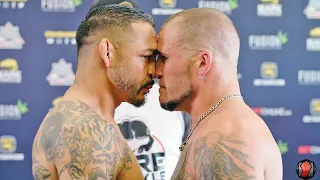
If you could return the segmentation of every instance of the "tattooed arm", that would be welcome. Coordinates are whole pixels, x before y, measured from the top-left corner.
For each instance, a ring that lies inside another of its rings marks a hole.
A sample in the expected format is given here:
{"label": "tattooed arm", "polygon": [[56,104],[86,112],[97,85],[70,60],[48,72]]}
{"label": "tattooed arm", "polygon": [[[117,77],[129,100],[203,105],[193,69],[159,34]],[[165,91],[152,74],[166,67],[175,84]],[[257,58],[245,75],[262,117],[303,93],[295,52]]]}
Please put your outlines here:
{"label": "tattooed arm", "polygon": [[[119,134],[114,126],[106,120],[102,119],[85,105],[81,103],[71,102],[67,103],[60,103],[46,118],[40,128],[35,141],[34,151],[35,157],[41,155],[42,161],[39,163],[46,169],[41,169],[50,174],[47,180],[56,173],[56,177],[50,179],[61,179],[65,180],[74,179],[88,180],[109,179],[119,179],[129,173],[136,173],[135,179],[143,179],[141,171],[135,172],[137,164],[135,157],[123,138]],[[35,160],[33,171],[35,175],[37,164]]]}
{"label": "tattooed arm", "polygon": [[[41,148],[39,135],[40,136],[47,136],[47,134],[43,132],[44,130],[40,128],[36,136],[35,137],[32,148],[32,172],[34,180],[55,180],[59,179],[58,176],[56,169],[52,161],[52,155],[53,153],[52,146],[49,146],[49,142],[48,140],[47,145],[46,152]],[[55,126],[48,125],[48,123],[46,119],[44,121],[47,127],[57,127]],[[49,134],[54,131],[58,131],[53,129],[53,131],[48,129],[44,129],[47,130]],[[53,139],[54,137],[50,138]],[[49,116],[50,118],[50,113]]]}
{"label": "tattooed arm", "polygon": [[32,158],[32,172],[34,180],[53,180],[58,179],[58,177],[55,168],[52,164],[49,164],[44,161],[43,161],[38,157],[38,154],[35,154],[33,149]]}

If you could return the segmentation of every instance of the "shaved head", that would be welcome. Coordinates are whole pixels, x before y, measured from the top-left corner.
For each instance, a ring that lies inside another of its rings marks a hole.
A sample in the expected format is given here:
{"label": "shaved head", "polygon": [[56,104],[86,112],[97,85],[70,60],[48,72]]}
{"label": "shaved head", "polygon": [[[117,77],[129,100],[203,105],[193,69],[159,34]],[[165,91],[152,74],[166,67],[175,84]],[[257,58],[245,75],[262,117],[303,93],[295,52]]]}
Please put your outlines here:
{"label": "shaved head", "polygon": [[217,61],[229,61],[237,64],[239,54],[240,46],[240,42],[238,34],[232,22],[228,16],[217,10],[212,8],[194,8],[179,12],[167,19],[161,29],[162,30],[166,28],[177,28],[178,30],[177,44],[176,45],[186,50],[192,50],[196,51],[203,50],[209,50]]}
{"label": "shaved head", "polygon": [[157,49],[159,53],[158,59],[156,65],[156,76],[160,81],[160,93],[159,100],[162,108],[169,110],[186,110],[186,108],[190,108],[189,104],[201,94],[213,93],[218,96],[221,92],[226,93],[225,90],[238,89],[237,68],[240,46],[240,42],[238,34],[231,20],[226,15],[215,9],[211,8],[194,8],[185,10],[175,14],[168,18],[161,28],[159,33],[158,40]]}

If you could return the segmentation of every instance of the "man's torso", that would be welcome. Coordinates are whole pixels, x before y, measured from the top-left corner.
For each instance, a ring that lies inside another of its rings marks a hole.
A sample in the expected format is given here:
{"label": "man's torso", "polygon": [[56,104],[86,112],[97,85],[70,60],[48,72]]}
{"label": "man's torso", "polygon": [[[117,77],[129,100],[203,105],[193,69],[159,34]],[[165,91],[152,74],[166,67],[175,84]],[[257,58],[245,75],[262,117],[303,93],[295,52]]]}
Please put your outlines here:
{"label": "man's torso", "polygon": [[[243,117],[243,120],[233,119],[228,115],[226,116],[218,116],[205,120],[197,128],[185,146],[173,175],[171,179],[174,180],[200,180],[204,179],[213,180],[234,179],[241,180],[265,180],[281,180],[274,177],[279,177],[278,175],[268,179],[264,174],[266,173],[265,162],[268,157],[274,157],[273,153],[278,154],[277,147],[271,135],[263,122],[254,117]],[[280,158],[276,155],[277,159],[273,163],[278,163]],[[269,146],[269,151],[262,150]]]}
{"label": "man's torso", "polygon": [[62,100],[48,113],[40,127],[34,141],[33,152],[33,172],[35,179],[100,179],[123,179],[120,177],[127,177],[131,174],[132,179],[143,179],[141,172],[139,168],[135,157],[119,131],[115,125],[109,121],[103,119],[84,103],[76,100],[72,100],[64,101]]}

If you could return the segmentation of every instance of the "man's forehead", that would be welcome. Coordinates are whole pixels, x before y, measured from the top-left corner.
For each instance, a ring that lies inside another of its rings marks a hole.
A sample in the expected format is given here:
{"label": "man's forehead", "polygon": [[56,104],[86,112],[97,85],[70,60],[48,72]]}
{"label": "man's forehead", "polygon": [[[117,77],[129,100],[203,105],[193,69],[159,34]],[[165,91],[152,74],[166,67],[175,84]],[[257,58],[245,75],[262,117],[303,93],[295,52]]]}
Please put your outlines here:
{"label": "man's forehead", "polygon": [[176,32],[170,31],[168,30],[170,29],[166,29],[166,30],[161,31],[158,36],[157,40],[158,46],[157,44],[157,48],[160,52],[163,51],[168,50],[176,46],[176,45],[178,41],[178,35],[174,33]]}

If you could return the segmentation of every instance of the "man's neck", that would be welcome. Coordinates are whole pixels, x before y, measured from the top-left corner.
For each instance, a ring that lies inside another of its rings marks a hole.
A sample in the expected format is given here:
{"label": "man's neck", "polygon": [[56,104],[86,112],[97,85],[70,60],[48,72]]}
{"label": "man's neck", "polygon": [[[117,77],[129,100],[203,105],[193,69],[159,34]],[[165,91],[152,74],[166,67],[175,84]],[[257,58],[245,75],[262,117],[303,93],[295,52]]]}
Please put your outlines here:
{"label": "man's neck", "polygon": [[[112,88],[102,81],[97,80],[80,78],[76,78],[76,83],[70,87],[63,97],[68,98],[74,98],[79,100],[85,103],[89,106],[104,119],[113,120],[115,110],[121,103],[120,98],[115,98],[118,96],[111,90],[115,88]],[[96,76],[90,76],[93,77],[98,77]]]}
{"label": "man's neck", "polygon": [[[207,112],[214,106],[222,99],[230,95],[241,95],[240,92],[239,88],[224,88],[226,89],[220,88],[202,88],[197,94],[195,98],[194,98],[186,112],[191,116],[192,120],[191,128],[193,128],[196,124],[199,118]],[[235,98],[239,101],[239,97],[233,97],[231,98],[223,101],[216,109],[211,112],[208,116],[221,112],[223,109],[228,108],[229,105],[230,107],[230,103],[226,103],[225,101],[235,101]]]}

